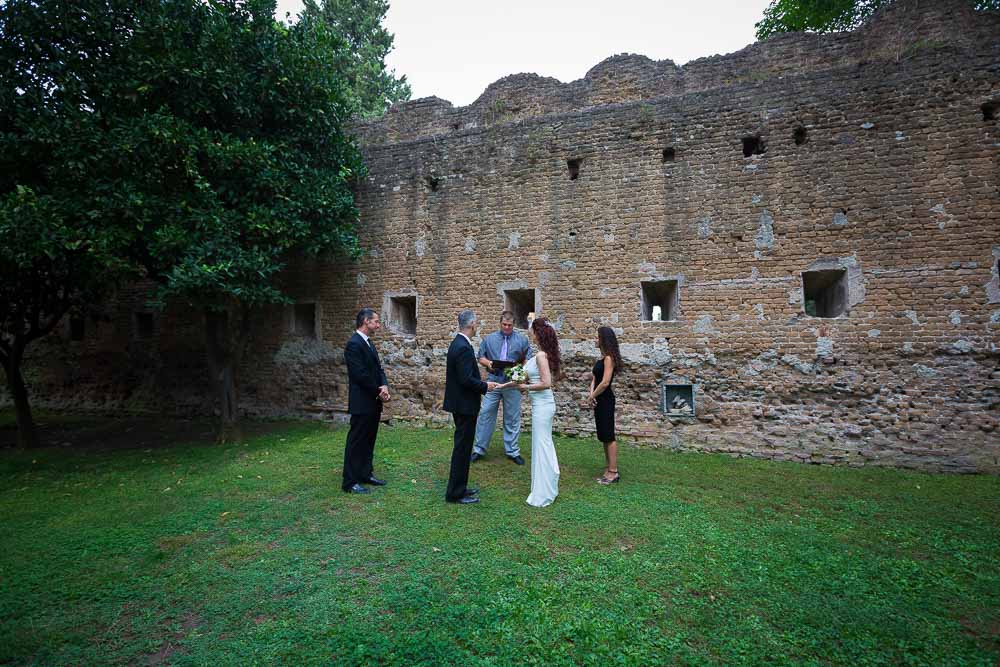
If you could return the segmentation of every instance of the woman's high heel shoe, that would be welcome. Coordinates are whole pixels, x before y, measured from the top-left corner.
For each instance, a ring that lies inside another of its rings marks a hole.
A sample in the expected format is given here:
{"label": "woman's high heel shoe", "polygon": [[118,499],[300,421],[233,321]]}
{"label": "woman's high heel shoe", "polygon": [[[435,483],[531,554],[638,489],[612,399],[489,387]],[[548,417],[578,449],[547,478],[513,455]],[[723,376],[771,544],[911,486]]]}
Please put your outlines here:
{"label": "woman's high heel shoe", "polygon": [[613,479],[609,479],[605,477],[601,477],[597,480],[599,484],[606,485],[614,484],[619,482],[621,477],[620,473],[616,470],[612,471],[607,471],[616,475]]}

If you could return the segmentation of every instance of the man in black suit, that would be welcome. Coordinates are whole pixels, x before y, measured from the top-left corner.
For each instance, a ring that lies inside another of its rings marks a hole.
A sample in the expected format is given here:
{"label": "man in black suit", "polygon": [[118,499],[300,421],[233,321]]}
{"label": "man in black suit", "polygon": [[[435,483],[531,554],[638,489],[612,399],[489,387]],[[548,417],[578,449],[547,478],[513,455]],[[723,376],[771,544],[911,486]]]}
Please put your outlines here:
{"label": "man in black suit", "polygon": [[350,427],[345,448],[342,489],[348,493],[368,494],[370,490],[363,485],[385,486],[386,482],[375,477],[373,473],[373,454],[383,403],[390,399],[386,378],[378,355],[371,338],[381,327],[378,313],[369,308],[364,308],[356,315],[356,332],[347,342],[344,354],[349,380],[349,399]]}
{"label": "man in black suit", "polygon": [[475,354],[470,337],[474,334],[477,322],[475,313],[470,310],[463,310],[458,317],[459,332],[452,341],[447,354],[446,383],[443,409],[452,413],[455,424],[454,447],[451,462],[450,474],[446,491],[446,500],[453,503],[470,504],[478,502],[478,489],[468,487],[470,460],[482,395],[498,387],[496,382],[483,382],[480,376]]}

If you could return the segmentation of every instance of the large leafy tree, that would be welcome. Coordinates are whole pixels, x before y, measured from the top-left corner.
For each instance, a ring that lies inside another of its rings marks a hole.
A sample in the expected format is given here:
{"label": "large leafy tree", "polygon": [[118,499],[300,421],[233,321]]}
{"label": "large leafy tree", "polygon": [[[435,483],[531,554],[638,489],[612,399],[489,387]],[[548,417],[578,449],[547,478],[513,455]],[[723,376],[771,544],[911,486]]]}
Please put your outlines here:
{"label": "large leafy tree", "polygon": [[15,408],[20,446],[29,447],[39,444],[21,366],[28,345],[54,330],[68,311],[83,314],[117,279],[128,273],[129,264],[120,257],[128,238],[117,225],[107,224],[101,200],[108,194],[95,188],[94,173],[100,168],[105,124],[89,93],[98,65],[88,59],[100,43],[103,49],[116,49],[126,37],[97,16],[86,16],[86,26],[62,21],[54,2],[48,5],[11,0],[0,4],[0,362]]}
{"label": "large leafy tree", "polygon": [[385,29],[383,22],[389,7],[387,0],[306,0],[299,21],[304,24],[323,21],[339,43],[335,65],[336,74],[347,82],[352,104],[357,114],[364,117],[381,115],[391,104],[410,99],[411,89],[404,76],[396,77],[395,72],[386,70],[385,59],[393,47],[394,36]]}
{"label": "large leafy tree", "polygon": [[[157,301],[181,300],[203,311],[210,375],[218,391],[223,439],[238,436],[237,371],[255,306],[286,301],[277,276],[295,256],[357,252],[352,182],[363,170],[359,153],[343,129],[355,107],[347,81],[338,74],[344,40],[322,19],[285,26],[273,20],[274,0],[165,0],[137,3],[126,0],[7,0],[3,17],[19,17],[15,29],[2,22],[4,48],[21,55],[3,63],[4,73],[34,61],[37,95],[54,109],[49,116],[20,115],[8,133],[9,145],[18,146],[42,135],[75,154],[77,179],[64,179],[67,161],[54,156],[40,163],[16,159],[4,190],[15,206],[37,199],[35,218],[50,219],[55,212],[66,212],[86,238],[71,235],[61,248],[98,247],[90,276],[96,284],[130,269],[157,282]],[[8,98],[23,98],[24,85],[15,85]],[[35,170],[43,173],[40,184],[30,181]],[[75,90],[72,105],[62,100]]]}
{"label": "large leafy tree", "polygon": [[190,0],[168,2],[169,11],[137,32],[126,80],[139,94],[147,151],[119,150],[123,171],[143,170],[150,176],[141,183],[144,204],[132,214],[143,216],[143,231],[136,258],[161,284],[161,299],[181,298],[204,309],[210,375],[218,390],[223,439],[238,437],[237,374],[256,305],[285,301],[276,278],[292,257],[335,251],[351,253],[358,249],[354,226],[357,216],[351,185],[363,168],[360,155],[343,130],[353,110],[348,82],[337,74],[343,46],[338,36],[324,21],[302,22],[286,28],[273,20],[274,2],[264,1],[208,5]]}
{"label": "large leafy tree", "polygon": [[[762,20],[755,25],[757,39],[762,40],[777,33],[807,31],[823,33],[854,30],[864,23],[878,10],[884,6],[889,4],[894,0],[773,0],[765,10]],[[975,8],[981,10],[1000,10],[1000,0],[975,0]]]}

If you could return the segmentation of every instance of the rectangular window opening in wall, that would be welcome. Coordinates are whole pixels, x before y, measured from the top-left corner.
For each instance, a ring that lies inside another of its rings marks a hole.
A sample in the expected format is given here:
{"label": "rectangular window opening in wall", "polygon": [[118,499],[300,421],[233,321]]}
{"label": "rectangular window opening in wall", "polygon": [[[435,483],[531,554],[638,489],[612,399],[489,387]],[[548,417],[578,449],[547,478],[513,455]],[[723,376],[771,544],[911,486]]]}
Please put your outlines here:
{"label": "rectangular window opening in wall", "polygon": [[750,157],[754,155],[762,155],[767,151],[765,139],[759,135],[750,135],[742,138],[743,157]]}
{"label": "rectangular window opening in wall", "polygon": [[662,162],[673,162],[676,157],[676,151],[674,147],[668,147],[663,149],[662,156]]}
{"label": "rectangular window opening in wall", "polygon": [[570,180],[575,180],[578,178],[582,161],[582,159],[568,159],[567,164],[569,175]]}
{"label": "rectangular window opening in wall", "polygon": [[297,335],[308,338],[316,338],[316,303],[299,303],[294,306],[293,332]]}
{"label": "rectangular window opening in wall", "polygon": [[693,417],[695,413],[695,401],[694,386],[690,384],[663,384],[661,391],[661,398],[660,408],[663,413],[670,416],[686,416]]}
{"label": "rectangular window opening in wall", "polygon": [[515,327],[522,329],[527,329],[529,316],[535,312],[535,289],[512,289],[504,291],[504,309],[511,311],[514,315]]}
{"label": "rectangular window opening in wall", "polygon": [[85,321],[84,317],[77,315],[72,315],[69,319],[69,328],[70,340],[77,342],[84,340],[85,330]]}
{"label": "rectangular window opening in wall", "polygon": [[803,299],[804,310],[807,315],[824,318],[834,318],[846,313],[848,301],[847,278],[845,269],[834,269],[830,270],[806,271],[802,273]]}
{"label": "rectangular window opening in wall", "polygon": [[669,321],[677,319],[678,309],[678,284],[676,280],[650,280],[641,282],[641,321]]}
{"label": "rectangular window opening in wall", "polygon": [[133,318],[134,330],[136,338],[144,339],[153,337],[154,331],[154,318],[152,312],[142,311],[133,312]]}
{"label": "rectangular window opening in wall", "polygon": [[389,327],[393,332],[409,335],[415,335],[417,324],[417,301],[416,296],[394,296],[389,298]]}

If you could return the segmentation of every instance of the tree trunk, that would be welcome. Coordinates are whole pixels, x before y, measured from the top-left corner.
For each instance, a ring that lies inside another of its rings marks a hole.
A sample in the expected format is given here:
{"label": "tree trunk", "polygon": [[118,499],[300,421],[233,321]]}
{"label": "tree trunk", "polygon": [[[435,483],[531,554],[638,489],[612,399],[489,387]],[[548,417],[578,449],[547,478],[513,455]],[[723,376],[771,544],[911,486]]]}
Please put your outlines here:
{"label": "tree trunk", "polygon": [[20,369],[21,354],[14,350],[8,358],[4,361],[3,365],[7,380],[7,385],[13,399],[14,403],[18,432],[17,441],[18,447],[26,449],[40,447],[40,442],[36,425],[32,416],[27,390]]}
{"label": "tree trunk", "polygon": [[212,383],[219,401],[218,405],[220,420],[218,439],[220,443],[242,441],[242,430],[240,422],[239,402],[236,379],[236,366],[230,338],[229,315],[227,311],[217,311],[206,309],[205,315],[207,354]]}

